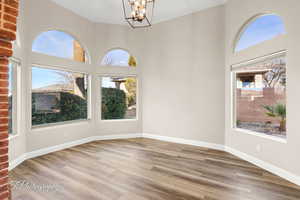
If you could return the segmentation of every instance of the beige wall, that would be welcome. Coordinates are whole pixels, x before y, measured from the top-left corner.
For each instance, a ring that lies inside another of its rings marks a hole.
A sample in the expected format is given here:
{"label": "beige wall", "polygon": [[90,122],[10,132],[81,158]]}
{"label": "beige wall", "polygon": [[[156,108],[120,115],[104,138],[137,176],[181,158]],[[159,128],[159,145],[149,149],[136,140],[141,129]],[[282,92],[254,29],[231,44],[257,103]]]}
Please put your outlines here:
{"label": "beige wall", "polygon": [[[299,150],[300,139],[299,128],[299,117],[300,107],[299,82],[300,72],[299,63],[300,41],[299,37],[300,33],[300,27],[297,25],[299,16],[300,4],[299,0],[287,0],[283,1],[279,0],[229,0],[226,6],[226,59],[225,74],[226,82],[225,86],[226,130],[225,128],[226,145],[249,155],[300,176],[300,163],[296,155]],[[276,52],[284,49],[288,49],[287,58],[287,72],[288,76],[287,93],[287,143],[281,142],[275,140],[237,131],[232,129],[231,112],[232,108],[231,104],[232,100],[231,95],[231,78],[230,65]],[[250,48],[235,54],[233,53],[233,45],[237,34],[245,22],[254,16],[261,13],[275,13],[283,17],[288,34],[286,35]]]}
{"label": "beige wall", "polygon": [[219,144],[224,144],[224,37],[224,7],[220,6],[173,20],[154,25],[150,31],[146,32],[143,62],[142,74],[143,86],[142,90],[143,102],[143,132],[146,133]]}
{"label": "beige wall", "polygon": [[[25,153],[86,138],[92,136],[100,136],[116,134],[123,134],[142,133],[141,113],[139,120],[108,122],[101,122],[100,117],[101,99],[99,91],[101,91],[100,80],[101,74],[112,74],[121,72],[125,74],[138,74],[135,70],[130,71],[122,69],[111,69],[100,66],[100,60],[110,48],[121,47],[127,49],[134,54],[135,50],[133,48],[134,44],[133,37],[128,36],[130,29],[126,26],[99,24],[93,23],[49,1],[31,0],[21,1],[21,14],[19,20],[19,32],[21,45],[15,47],[15,57],[21,60],[21,75],[20,92],[21,103],[19,106],[21,109],[19,113],[20,117],[17,135],[10,138],[10,144],[9,151],[10,161],[17,159]],[[60,66],[68,70],[83,72],[88,73],[92,75],[92,105],[91,109],[92,113],[92,118],[91,120],[41,128],[31,128],[30,107],[31,99],[30,90],[31,86],[30,75],[32,63],[50,66]],[[71,61],[64,59],[46,56],[31,52],[32,43],[39,34],[45,31],[54,29],[61,30],[71,34],[82,43],[88,52],[90,60],[89,64],[84,64]],[[140,97],[138,100],[141,103]]]}
{"label": "beige wall", "polygon": [[[224,144],[224,110],[223,95],[224,70],[222,66],[224,62],[224,33],[223,35],[224,25],[223,17],[224,7],[220,7],[156,25],[151,30],[133,30],[126,26],[92,23],[49,1],[29,0],[21,2],[22,11],[19,30],[20,34],[21,48],[16,48],[15,57],[20,58],[22,63],[22,71],[21,90],[22,94],[19,127],[18,135],[10,139],[10,161],[14,160],[24,153],[58,145],[92,136],[137,133],[143,132],[221,144]],[[32,63],[43,64],[53,66],[63,66],[68,69],[92,74],[92,119],[88,121],[34,129],[30,128],[30,104],[31,100],[30,91],[31,86],[30,75]],[[138,120],[133,120],[113,122],[106,122],[100,121],[101,98],[100,93],[100,76],[107,74],[120,74],[120,72],[124,74],[137,74],[139,83],[138,114]],[[90,60],[89,64],[75,63],[67,60],[31,53],[31,45],[36,36],[45,31],[55,29],[68,32],[78,39],[88,52]],[[130,70],[104,67],[100,66],[101,59],[107,51],[114,48],[122,48],[127,50],[135,56],[138,62],[137,70]],[[141,96],[145,96],[146,102],[142,102]],[[144,127],[141,120],[146,119]],[[207,108],[207,104],[212,102],[211,106]]]}
{"label": "beige wall", "polygon": [[[10,161],[14,160],[24,153],[85,138],[90,136],[135,133],[146,133],[181,138],[226,145],[291,172],[300,176],[300,163],[294,155],[298,150],[300,136],[297,125],[300,111],[298,90],[300,70],[298,66],[298,52],[300,52],[300,29],[297,22],[300,5],[299,0],[228,0],[226,6],[216,7],[155,25],[149,30],[133,30],[125,26],[92,23],[49,1],[31,0],[21,1],[22,8],[19,31],[21,46],[16,48],[15,56],[21,59],[22,63],[21,100],[21,108],[18,135],[10,139]],[[230,65],[277,51],[288,48],[288,102],[288,136],[287,143],[280,142],[236,131],[231,128],[231,78]],[[29,72],[32,63],[42,63],[50,65],[62,65],[68,69],[90,73],[93,77],[92,86],[92,120],[84,122],[31,130],[30,125],[30,95],[29,91],[31,86]],[[100,122],[100,81],[99,76],[105,74],[117,74],[121,72],[127,74],[138,74],[139,84],[139,112],[137,121],[105,122]],[[90,64],[75,63],[65,60],[31,53],[31,44],[35,37],[40,33],[49,29],[59,29],[73,34],[87,48],[91,60]],[[286,24],[288,35],[262,44],[239,53],[233,54],[233,46],[236,35],[244,23],[253,16],[264,12],[274,12],[282,16]],[[114,69],[100,66],[101,59],[110,48],[126,48],[138,59],[138,70]]]}

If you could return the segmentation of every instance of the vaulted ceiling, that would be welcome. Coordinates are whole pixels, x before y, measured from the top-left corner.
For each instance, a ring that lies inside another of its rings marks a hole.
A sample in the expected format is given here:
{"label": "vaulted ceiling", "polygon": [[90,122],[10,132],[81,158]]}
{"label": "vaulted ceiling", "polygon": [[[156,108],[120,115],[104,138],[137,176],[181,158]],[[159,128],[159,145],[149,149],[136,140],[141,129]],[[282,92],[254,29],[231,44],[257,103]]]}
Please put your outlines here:
{"label": "vaulted ceiling", "polygon": [[[125,24],[123,15],[122,0],[59,0],[51,0],[59,5],[68,9],[79,15],[88,19],[94,22],[98,22],[114,24]],[[157,23],[195,12],[212,7],[219,5],[224,4],[226,0],[156,0],[153,23]]]}

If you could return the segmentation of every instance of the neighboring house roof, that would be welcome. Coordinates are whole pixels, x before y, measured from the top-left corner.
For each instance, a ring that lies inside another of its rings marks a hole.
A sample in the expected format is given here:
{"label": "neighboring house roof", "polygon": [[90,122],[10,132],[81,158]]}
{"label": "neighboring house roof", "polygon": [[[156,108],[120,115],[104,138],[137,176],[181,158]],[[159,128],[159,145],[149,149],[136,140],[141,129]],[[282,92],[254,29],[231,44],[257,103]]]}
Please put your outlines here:
{"label": "neighboring house roof", "polygon": [[71,84],[54,84],[52,85],[51,85],[39,88],[33,89],[32,92],[34,93],[51,92],[67,92],[74,91],[74,86]]}

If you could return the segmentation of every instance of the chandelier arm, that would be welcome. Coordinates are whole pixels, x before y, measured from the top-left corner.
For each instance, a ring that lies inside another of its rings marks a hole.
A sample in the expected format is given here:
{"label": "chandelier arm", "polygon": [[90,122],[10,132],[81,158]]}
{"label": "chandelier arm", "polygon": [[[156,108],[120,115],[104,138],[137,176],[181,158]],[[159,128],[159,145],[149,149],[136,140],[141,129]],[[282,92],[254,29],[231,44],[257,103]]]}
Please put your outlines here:
{"label": "chandelier arm", "polygon": [[[152,26],[151,22],[152,22],[154,14],[155,2],[155,0],[143,0],[144,3],[141,4],[144,5],[143,9],[140,7],[135,8],[133,4],[130,0],[122,0],[123,7],[124,17],[127,22],[133,29],[138,28],[143,28]],[[139,5],[139,2],[142,0],[133,0],[135,5]],[[152,3],[154,5],[150,6],[148,5],[148,3]],[[152,11],[148,11],[147,10],[152,7]],[[127,5],[125,1],[127,1],[128,5]],[[152,16],[150,18],[150,12]],[[132,13],[135,11],[137,13]],[[146,24],[147,25],[142,25],[142,24]],[[138,23],[139,21],[140,23],[140,24]],[[129,12],[131,13],[126,13]],[[142,15],[143,12],[143,17]]]}
{"label": "chandelier arm", "polygon": [[[152,1],[153,6],[152,4],[152,10],[151,19],[149,23],[151,27],[152,24],[151,24],[153,20],[154,12],[155,4],[155,0],[150,0],[148,1]],[[150,24],[150,22],[151,22],[151,23]]]}
{"label": "chandelier arm", "polygon": [[122,0],[123,6],[123,12],[125,19],[127,18],[126,14],[125,5],[124,1],[126,0]]}

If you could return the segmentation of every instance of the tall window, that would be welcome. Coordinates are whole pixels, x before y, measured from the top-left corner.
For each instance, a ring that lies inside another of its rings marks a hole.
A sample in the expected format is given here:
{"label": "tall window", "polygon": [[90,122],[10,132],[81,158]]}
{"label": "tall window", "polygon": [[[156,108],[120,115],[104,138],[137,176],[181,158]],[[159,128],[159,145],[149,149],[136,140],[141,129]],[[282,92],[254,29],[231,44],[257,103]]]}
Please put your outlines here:
{"label": "tall window", "polygon": [[247,24],[240,34],[235,48],[235,52],[237,52],[258,44],[268,40],[270,40],[278,36],[282,35],[286,33],[283,21],[281,17],[276,15],[264,15],[257,18],[253,21],[250,22],[252,23]]}
{"label": "tall window", "polygon": [[282,138],[286,138],[286,78],[287,80],[286,71],[286,56],[284,52],[273,56],[261,58],[250,63],[241,64],[232,68],[234,76],[235,108],[235,118],[234,125],[236,128],[248,130]]}
{"label": "tall window", "polygon": [[12,60],[10,60],[9,67],[9,89],[8,93],[9,97],[9,125],[8,123],[9,129],[9,133],[12,134],[16,134],[16,130],[17,114],[17,80],[18,76],[17,72],[18,68],[18,63]]}
{"label": "tall window", "polygon": [[134,77],[103,77],[102,80],[102,120],[132,119],[136,119],[137,115],[136,113],[137,107],[137,79]]}
{"label": "tall window", "polygon": [[42,68],[34,66],[32,69],[32,126],[40,125],[84,119],[88,119],[88,77],[86,74],[50,69]]}
{"label": "tall window", "polygon": [[112,50],[106,54],[102,61],[102,65],[107,66],[111,66],[128,67],[136,67],[137,63],[135,58],[128,53],[127,51],[120,49],[114,49],[116,50]]}
{"label": "tall window", "polygon": [[49,31],[42,33],[37,37],[33,43],[32,50],[34,52],[35,52],[48,55],[53,56],[70,59],[80,62],[85,62],[87,61],[86,57],[86,53],[84,49],[79,42],[70,35],[64,32],[60,31],[52,30],[54,31]]}

